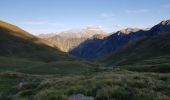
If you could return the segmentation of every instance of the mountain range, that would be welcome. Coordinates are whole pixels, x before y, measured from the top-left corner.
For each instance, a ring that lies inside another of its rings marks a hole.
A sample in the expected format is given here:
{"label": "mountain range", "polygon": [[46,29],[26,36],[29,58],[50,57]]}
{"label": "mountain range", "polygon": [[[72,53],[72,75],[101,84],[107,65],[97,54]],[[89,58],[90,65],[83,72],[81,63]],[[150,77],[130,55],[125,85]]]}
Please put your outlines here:
{"label": "mountain range", "polygon": [[92,60],[104,57],[105,56],[112,54],[116,52],[121,48],[129,44],[130,43],[132,43],[144,38],[150,38],[157,35],[162,34],[169,33],[170,31],[170,20],[166,20],[168,21],[163,21],[160,23],[154,26],[150,29],[145,30],[141,29],[133,28],[129,28],[122,30],[116,32],[111,35],[106,37],[102,39],[89,39],[85,41],[75,48],[73,49],[69,52],[70,54],[75,56],[84,58],[90,60]]}
{"label": "mountain range", "polygon": [[[90,27],[79,30],[74,30],[64,32],[57,34],[45,34],[38,37],[31,34],[27,32],[16,26],[7,23],[0,20],[0,45],[1,47],[0,52],[0,56],[3,57],[24,58],[32,61],[36,60],[37,61],[49,62],[58,61],[67,61],[68,64],[73,61],[77,62],[78,60],[82,63],[78,66],[86,65],[91,66],[91,63],[87,62],[81,59],[91,60],[103,65],[104,66],[114,66],[134,64],[141,61],[152,58],[150,57],[156,58],[161,56],[168,59],[169,51],[170,51],[169,46],[170,20],[165,20],[167,21],[163,21],[149,29],[128,28],[116,32],[109,35],[97,28],[90,28]],[[168,55],[165,57],[163,56]]]}
{"label": "mountain range", "polygon": [[71,100],[75,97],[94,100],[142,100],[169,100],[170,86],[169,87],[170,77],[170,20],[163,21],[149,29],[145,29],[129,28],[115,32],[109,35],[102,31],[87,29],[72,31],[56,34],[44,34],[38,37],[33,35],[14,25],[1,21],[0,22],[0,100]]}
{"label": "mountain range", "polygon": [[52,42],[57,48],[64,52],[68,52],[70,51],[79,45],[86,40],[93,37],[95,35],[100,34],[102,36],[107,36],[106,32],[105,32],[99,28],[97,27],[92,27],[88,26],[90,27],[86,27],[82,29],[72,30],[67,31],[59,33],[44,34],[40,34],[39,37],[47,40],[48,41]]}
{"label": "mountain range", "polygon": [[[151,37],[145,37],[140,39],[136,41],[131,42],[124,46],[125,47],[120,48],[116,51],[111,54],[108,55],[101,59],[100,60],[108,66],[119,65],[127,65],[138,64],[144,61],[148,61],[146,62],[149,63],[149,60],[152,66],[154,66],[154,64],[159,64],[164,63],[164,64],[169,62],[168,60],[170,56],[170,37],[170,32],[166,33],[162,33]],[[163,58],[165,59],[160,59]],[[158,61],[155,61],[156,60]]]}

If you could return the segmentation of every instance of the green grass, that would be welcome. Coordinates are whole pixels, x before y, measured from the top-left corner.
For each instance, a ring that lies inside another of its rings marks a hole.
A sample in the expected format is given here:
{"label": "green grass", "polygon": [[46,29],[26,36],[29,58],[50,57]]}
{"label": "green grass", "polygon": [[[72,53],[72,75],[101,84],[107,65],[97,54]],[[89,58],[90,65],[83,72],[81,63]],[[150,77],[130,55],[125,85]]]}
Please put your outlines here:
{"label": "green grass", "polygon": [[[13,100],[14,98],[18,100],[51,100],[67,100],[68,97],[73,94],[79,94],[79,93],[83,94],[87,96],[91,96],[95,98],[95,100],[169,100],[170,98],[170,74],[148,73],[139,73],[127,71],[120,71],[118,72],[106,72],[90,75],[80,75],[60,77],[55,76],[44,77],[40,78],[32,76],[31,77],[27,76],[27,78],[25,77],[20,77],[19,79],[14,75],[10,78],[6,76],[1,76],[1,81],[3,80],[5,81],[0,83],[2,88],[3,85],[7,85],[6,89],[12,90],[11,89],[11,87],[16,87],[16,83],[17,85],[20,80],[28,84],[26,85],[25,85],[23,89],[15,91],[12,94],[10,91],[5,93],[7,98],[9,94],[10,95],[14,95],[8,100]],[[7,82],[9,82],[14,82],[11,84]]]}
{"label": "green grass", "polygon": [[11,77],[0,76],[0,94],[9,92],[12,88],[13,90],[14,85],[15,86],[17,87],[17,83],[19,83],[22,78],[19,78],[15,77],[17,78]]}
{"label": "green grass", "polygon": [[[39,86],[39,89],[37,90],[36,99],[41,100],[43,100],[51,98],[57,98],[58,96],[62,96],[67,97],[72,94],[80,93],[85,95],[94,97],[97,100],[143,100],[141,99],[150,100],[166,100],[170,99],[169,93],[170,91],[170,82],[169,78],[170,78],[169,74],[163,74],[143,73],[138,73],[122,71],[123,72],[114,72],[116,73],[110,72],[106,73],[102,73],[95,75],[89,76],[83,77],[85,76],[79,77],[68,77],[60,79],[51,79],[43,81]],[[52,95],[49,94],[53,93],[52,94]]]}
{"label": "green grass", "polygon": [[170,39],[170,34],[168,33],[166,34],[161,34],[157,36],[150,38],[146,38],[135,41],[132,42],[122,48],[121,48],[116,52],[114,54],[110,54],[109,56],[99,59],[99,63],[100,61],[103,65],[104,66],[108,66],[112,67],[117,66],[130,70],[141,71],[147,72],[145,71],[156,72],[170,72],[170,50],[170,42],[169,37]]}
{"label": "green grass", "polygon": [[88,65],[81,62],[73,61],[58,61],[54,62],[48,63],[43,63],[38,65],[34,65],[23,69],[17,70],[20,72],[32,74],[57,74],[63,75],[72,74],[83,74],[93,71],[94,67]]}
{"label": "green grass", "polygon": [[94,72],[98,65],[96,64],[90,63],[82,60],[78,61],[74,60],[69,60],[49,62],[36,61],[32,61],[27,59],[23,59],[15,57],[0,57],[0,72],[8,71],[12,71],[24,73],[29,74],[39,74],[43,75],[48,74],[68,75],[81,74],[89,74],[93,72]]}
{"label": "green grass", "polygon": [[122,68],[134,71],[143,72],[156,72],[165,73],[169,73],[170,71],[170,61],[169,63],[170,59],[170,56],[162,56],[158,57],[154,57],[146,60],[143,60],[139,62],[129,65],[125,65],[120,67]]}
{"label": "green grass", "polygon": [[[6,72],[8,73],[4,73],[2,74],[1,72],[0,79],[0,100],[13,100],[15,97],[16,99],[18,94],[23,96],[25,95],[29,95],[27,94],[31,95],[32,92],[32,94],[35,93],[34,91],[39,83],[41,82],[41,79],[37,78],[34,77],[34,78],[27,76],[27,77],[22,74],[10,72]],[[18,85],[19,85],[20,82],[24,82],[24,86],[21,90]],[[31,96],[29,96],[29,99],[31,99]],[[20,91],[23,91],[21,94]],[[26,98],[28,97],[23,97]]]}

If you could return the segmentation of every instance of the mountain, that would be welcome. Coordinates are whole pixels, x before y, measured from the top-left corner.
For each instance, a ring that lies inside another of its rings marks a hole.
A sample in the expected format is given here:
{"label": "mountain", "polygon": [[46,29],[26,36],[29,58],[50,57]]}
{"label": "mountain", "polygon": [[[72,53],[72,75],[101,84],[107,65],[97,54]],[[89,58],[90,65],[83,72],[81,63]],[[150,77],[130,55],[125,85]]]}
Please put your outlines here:
{"label": "mountain", "polygon": [[[117,64],[127,64],[136,63],[136,61],[139,61],[150,58],[150,57],[159,56],[170,55],[170,32],[168,33],[162,34],[148,38],[148,37],[141,39],[138,40],[130,43],[122,48],[121,48],[116,52],[106,57],[107,59],[103,60],[106,62],[110,62]],[[107,65],[111,65],[111,63],[110,64]]]}
{"label": "mountain", "polygon": [[[72,30],[64,32],[59,33],[56,35],[53,36],[49,35],[45,37],[47,38],[43,38],[55,44],[55,46],[59,49],[64,52],[68,52],[76,47],[86,40],[93,37],[93,36],[98,34],[99,36],[99,34],[103,36],[105,35],[103,34],[107,34],[99,28],[97,27],[87,27],[82,29],[76,30]],[[42,37],[42,36],[43,35],[39,36]]]}
{"label": "mountain", "polygon": [[[145,30],[127,29],[123,31],[118,31],[118,32],[107,37],[104,35],[98,34],[93,36],[85,41],[90,47],[87,47],[86,50],[96,49],[95,46],[106,46],[110,43],[107,49],[112,45],[115,46],[115,51],[104,57],[96,62],[98,64],[88,62],[76,58],[74,59],[61,52],[56,49],[54,45],[50,43],[43,39],[40,39],[30,34],[15,26],[2,22],[0,24],[0,95],[0,100],[24,100],[22,99],[31,100],[66,100],[69,98],[81,98],[103,100],[158,100],[169,100],[169,95],[170,89],[169,85],[170,79],[170,53],[169,55],[170,47],[170,34],[168,28],[166,30],[162,29],[167,26],[168,25],[159,26],[163,28],[155,27],[150,30]],[[143,73],[133,72],[135,71],[144,71]],[[153,73],[149,73],[146,71],[152,71]],[[101,50],[106,47],[100,47]],[[54,56],[54,59],[49,58]],[[94,54],[90,53],[89,56]],[[156,72],[163,72],[161,73],[155,73]],[[47,63],[47,58],[49,60]],[[100,63],[100,66],[97,65]],[[116,69],[111,68],[115,67]],[[151,32],[156,31],[153,33]]]}
{"label": "mountain", "polygon": [[86,27],[82,29],[71,30],[69,31],[59,33],[58,35],[66,39],[75,38],[89,38],[96,34],[106,34],[102,29],[98,27],[97,27],[90,26]]}
{"label": "mountain", "polygon": [[91,37],[93,39],[103,39],[109,35],[103,34],[96,34]]}
{"label": "mountain", "polygon": [[[146,30],[142,30],[134,28],[135,29],[130,28],[128,29],[122,30],[112,34],[112,35],[102,38],[98,39],[93,38],[89,39],[84,42],[83,42],[78,46],[69,52],[72,55],[80,57],[87,59],[95,59],[99,57],[101,57],[110,53],[114,52],[116,49],[121,47],[128,43],[128,42],[133,39],[131,38],[136,38],[140,36],[141,33],[144,33],[145,31]],[[139,36],[135,36],[131,37],[129,36],[131,33],[135,33],[139,35]]]}
{"label": "mountain", "polygon": [[80,45],[69,52],[70,54],[75,56],[84,58],[89,60],[93,60],[111,54],[115,52],[124,46],[131,42],[136,41],[140,39],[148,37],[152,37],[159,34],[170,32],[169,26],[170,28],[169,21],[168,19],[167,21],[163,21],[160,23],[156,25],[150,29],[145,30],[134,28],[129,28],[121,30],[109,36],[104,38],[105,39],[90,39],[80,44]]}
{"label": "mountain", "polygon": [[111,67],[118,66],[122,66],[122,68],[123,68],[135,71],[144,71],[163,72],[170,72],[170,51],[170,20],[166,20],[168,21],[163,21],[157,25],[151,28],[148,32],[148,34],[156,34],[155,36],[142,38],[135,41],[131,42],[123,47],[119,49],[115,52],[104,57],[99,59],[99,62],[103,62],[104,66],[113,66]]}
{"label": "mountain", "polygon": [[55,36],[50,38],[45,39],[48,41],[53,43],[54,45],[55,43],[55,47],[59,49],[60,51],[64,52],[68,52],[72,49],[79,45],[79,44],[87,39],[88,38],[70,38],[66,39],[58,35]]}
{"label": "mountain", "polygon": [[63,53],[58,50],[53,48],[54,46],[53,44],[48,42],[48,41],[38,38],[23,30],[18,27],[7,23],[2,21],[0,21],[0,48],[1,46],[0,52],[0,56],[14,56],[26,58],[37,60],[42,60],[47,61],[63,59],[68,58],[66,54]]}
{"label": "mountain", "polygon": [[140,31],[142,29],[136,28],[126,28],[128,29],[123,29],[117,32],[117,34],[128,34]]}
{"label": "mountain", "polygon": [[0,73],[7,72],[5,71],[19,72],[29,74],[57,74],[63,75],[70,74],[84,74],[88,73],[93,72],[98,65],[73,57],[72,57],[67,54],[62,52],[58,49],[55,46],[55,45],[45,40],[32,35],[29,33],[16,26],[7,23],[2,21],[0,21]]}
{"label": "mountain", "polygon": [[159,34],[159,35],[148,38],[144,38],[131,43],[118,50],[114,53],[104,58],[100,59],[100,62],[104,62],[102,63],[106,66],[125,66],[121,68],[124,68],[137,71],[145,71],[164,72],[170,72],[170,51],[170,32],[168,33]]}
{"label": "mountain", "polygon": [[149,32],[151,33],[160,34],[165,33],[169,33],[170,31],[170,20],[167,20],[163,21],[156,25],[152,28],[151,28]]}

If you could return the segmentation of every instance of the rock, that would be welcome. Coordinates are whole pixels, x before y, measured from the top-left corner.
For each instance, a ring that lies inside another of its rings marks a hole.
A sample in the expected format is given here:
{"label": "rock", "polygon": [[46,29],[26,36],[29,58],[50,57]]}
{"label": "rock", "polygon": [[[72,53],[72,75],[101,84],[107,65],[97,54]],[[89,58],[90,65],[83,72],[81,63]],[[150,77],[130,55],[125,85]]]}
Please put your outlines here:
{"label": "rock", "polygon": [[21,89],[23,88],[24,84],[25,83],[21,82],[18,84],[18,88]]}
{"label": "rock", "polygon": [[70,98],[67,100],[94,100],[94,97],[86,96],[85,96],[82,94],[74,94],[68,97]]}

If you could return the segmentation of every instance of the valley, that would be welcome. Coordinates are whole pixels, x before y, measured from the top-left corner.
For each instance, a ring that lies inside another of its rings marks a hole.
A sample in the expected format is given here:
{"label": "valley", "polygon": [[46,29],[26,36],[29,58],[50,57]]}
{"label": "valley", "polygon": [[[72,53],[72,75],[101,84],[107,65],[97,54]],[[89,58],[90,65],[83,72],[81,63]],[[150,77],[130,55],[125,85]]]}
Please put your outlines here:
{"label": "valley", "polygon": [[[0,96],[0,100],[70,100],[71,96],[81,94],[95,100],[170,100],[170,61],[170,20],[165,20],[148,30],[136,29],[130,28],[113,33],[109,35],[104,33],[103,31],[95,31],[88,30],[76,31],[77,35],[73,36],[74,32],[67,32],[61,35],[56,35],[41,37],[34,36],[20,28],[11,24],[1,21],[0,22]],[[18,86],[22,83],[21,87]],[[92,35],[89,31],[93,33]]]}

